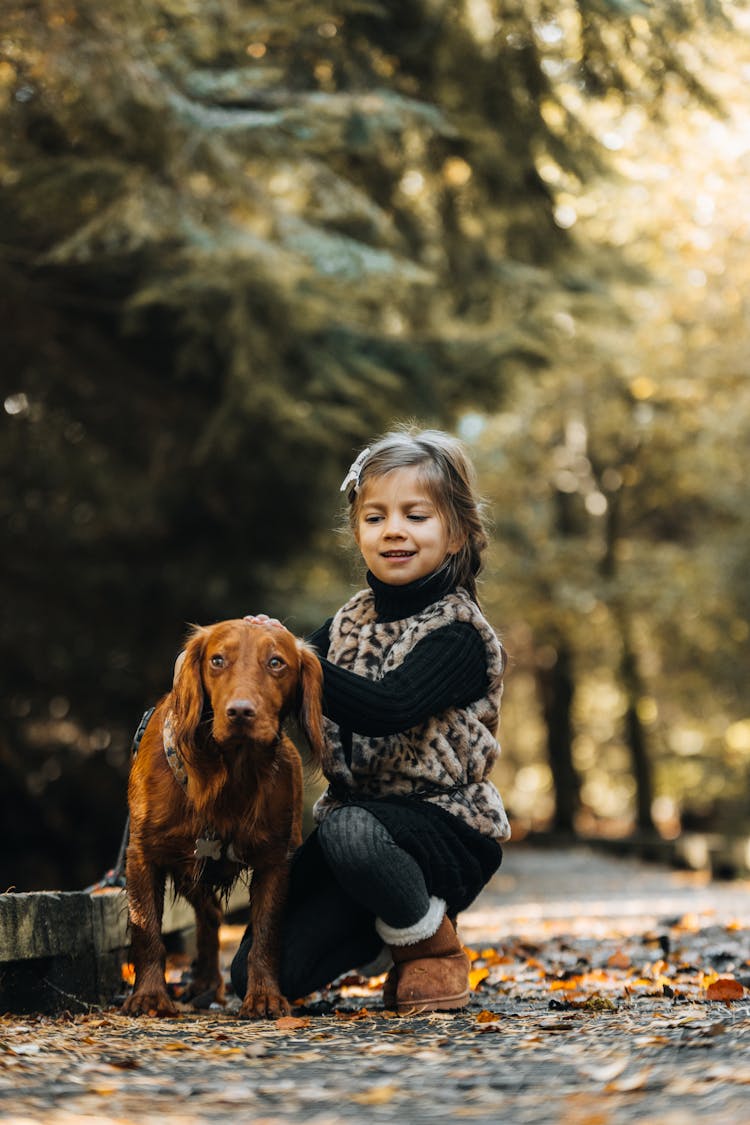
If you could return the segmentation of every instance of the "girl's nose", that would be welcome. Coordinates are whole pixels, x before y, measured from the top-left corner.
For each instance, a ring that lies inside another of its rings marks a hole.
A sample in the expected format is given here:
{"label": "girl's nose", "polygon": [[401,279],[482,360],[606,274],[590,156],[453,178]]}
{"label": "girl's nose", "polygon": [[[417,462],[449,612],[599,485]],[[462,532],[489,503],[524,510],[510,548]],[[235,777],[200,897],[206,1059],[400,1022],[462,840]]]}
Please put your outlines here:
{"label": "girl's nose", "polygon": [[384,534],[389,537],[403,535],[403,530],[399,516],[392,516],[387,518],[384,525]]}

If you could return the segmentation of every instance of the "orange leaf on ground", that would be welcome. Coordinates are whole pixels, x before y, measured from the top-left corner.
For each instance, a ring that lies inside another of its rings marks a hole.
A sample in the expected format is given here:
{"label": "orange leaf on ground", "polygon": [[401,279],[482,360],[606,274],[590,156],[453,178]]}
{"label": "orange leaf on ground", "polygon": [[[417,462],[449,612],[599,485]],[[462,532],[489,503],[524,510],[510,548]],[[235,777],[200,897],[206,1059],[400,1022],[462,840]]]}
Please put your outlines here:
{"label": "orange leaf on ground", "polygon": [[292,1030],[310,1027],[310,1017],[304,1017],[284,1016],[275,1020],[275,1026],[281,1030]]}
{"label": "orange leaf on ground", "polygon": [[469,973],[469,980],[471,991],[475,990],[481,981],[485,979],[489,974],[489,970],[486,968],[481,968],[479,969],[472,969]]}
{"label": "orange leaf on ground", "polygon": [[507,954],[502,954],[499,950],[492,947],[488,947],[481,950],[480,957],[484,964],[491,966],[503,963],[509,963],[514,959],[507,956]]}
{"label": "orange leaf on ground", "polygon": [[630,958],[621,950],[619,949],[610,956],[607,962],[608,967],[619,969],[626,969],[630,968],[632,963]]}
{"label": "orange leaf on ground", "polygon": [[569,991],[576,991],[580,986],[582,979],[580,975],[563,980],[553,980],[549,986],[552,991],[562,990]]}
{"label": "orange leaf on ground", "polygon": [[706,993],[707,999],[711,1000],[726,1001],[741,999],[744,997],[745,990],[741,982],[733,978],[719,978],[708,986]]}
{"label": "orange leaf on ground", "polygon": [[547,972],[544,963],[540,960],[534,957],[529,957],[526,959],[526,963],[529,968],[539,969],[542,973]]}
{"label": "orange leaf on ground", "polygon": [[475,1018],[477,1023],[484,1023],[495,1022],[499,1019],[498,1014],[486,1009],[484,1009],[478,1013]]}

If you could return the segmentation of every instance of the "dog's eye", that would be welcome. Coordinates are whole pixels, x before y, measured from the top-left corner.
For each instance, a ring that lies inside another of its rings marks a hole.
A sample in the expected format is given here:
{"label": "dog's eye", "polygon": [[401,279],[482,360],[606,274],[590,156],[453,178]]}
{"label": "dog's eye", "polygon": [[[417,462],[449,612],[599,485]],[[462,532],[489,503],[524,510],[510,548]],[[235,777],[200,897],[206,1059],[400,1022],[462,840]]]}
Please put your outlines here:
{"label": "dog's eye", "polygon": [[286,666],[285,662],[281,657],[277,656],[272,656],[268,661],[268,667],[274,670],[278,670],[283,668]]}
{"label": "dog's eye", "polygon": [[226,663],[225,658],[219,654],[215,654],[211,657],[210,662],[211,666],[215,668],[221,668],[225,667]]}

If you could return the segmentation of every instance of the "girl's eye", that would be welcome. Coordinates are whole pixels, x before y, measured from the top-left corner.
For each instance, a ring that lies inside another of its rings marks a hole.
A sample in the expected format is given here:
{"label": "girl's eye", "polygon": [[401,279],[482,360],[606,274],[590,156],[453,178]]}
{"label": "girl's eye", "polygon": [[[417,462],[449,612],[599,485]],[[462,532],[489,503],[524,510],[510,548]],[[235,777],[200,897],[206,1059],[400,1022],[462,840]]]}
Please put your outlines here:
{"label": "girl's eye", "polygon": [[428,519],[427,515],[413,513],[408,517],[413,521],[422,522]]}
{"label": "girl's eye", "polygon": [[268,667],[274,670],[278,670],[284,668],[286,665],[284,660],[278,656],[272,656],[268,661]]}
{"label": "girl's eye", "polygon": [[214,654],[210,659],[210,663],[212,667],[217,668],[222,668],[226,666],[226,661],[224,657],[220,654]]}

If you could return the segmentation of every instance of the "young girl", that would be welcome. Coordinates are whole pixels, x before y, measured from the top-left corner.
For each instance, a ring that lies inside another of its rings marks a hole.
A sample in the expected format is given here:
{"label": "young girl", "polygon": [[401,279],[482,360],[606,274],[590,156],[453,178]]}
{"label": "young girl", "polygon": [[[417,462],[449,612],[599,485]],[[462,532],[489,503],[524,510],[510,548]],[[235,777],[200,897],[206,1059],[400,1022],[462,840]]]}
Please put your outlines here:
{"label": "young girl", "polygon": [[[345,971],[374,960],[386,945],[393,963],[384,990],[384,1002],[402,1012],[461,1008],[469,1001],[469,964],[455,932],[456,915],[470,904],[502,862],[501,842],[511,835],[501,798],[488,776],[500,750],[495,737],[505,660],[503,648],[478,607],[475,581],[487,542],[473,486],[474,472],[459,442],[439,431],[391,432],[358,456],[345,479],[351,529],[366,566],[368,587],[356,594],[309,639],[322,657],[327,751],[324,767],[329,786],[313,808],[317,827],[293,857],[281,961],[281,990],[292,1000],[321,987]],[[245,995],[248,931],[231,966],[236,994]]]}

